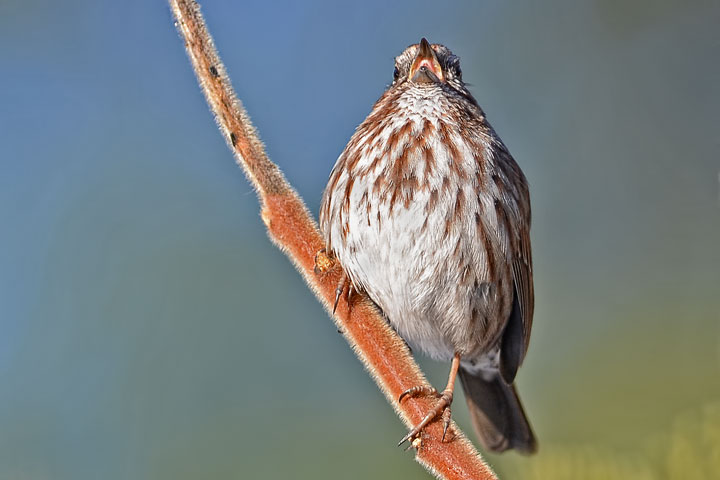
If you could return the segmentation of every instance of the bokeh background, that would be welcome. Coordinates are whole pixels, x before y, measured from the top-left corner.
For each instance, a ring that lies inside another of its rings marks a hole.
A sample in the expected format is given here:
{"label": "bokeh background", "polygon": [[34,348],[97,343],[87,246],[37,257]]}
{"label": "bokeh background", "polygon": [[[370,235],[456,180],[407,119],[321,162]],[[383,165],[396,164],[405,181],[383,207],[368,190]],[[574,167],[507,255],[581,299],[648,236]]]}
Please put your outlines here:
{"label": "bokeh background", "polygon": [[[203,100],[164,1],[0,1],[0,479],[429,478],[412,456],[393,445],[406,431],[286,258],[266,238],[254,193],[235,164]],[[355,128],[392,78],[393,56],[422,36],[451,47],[462,59],[465,79],[531,182],[537,305],[531,349],[519,376],[519,388],[541,443],[538,456],[488,455],[491,465],[505,478],[720,478],[720,197],[719,193],[720,3],[712,1],[621,1],[299,2],[205,0],[204,12],[230,75],[274,159],[316,213],[328,173]],[[448,366],[420,359],[434,384],[443,384]],[[462,397],[453,414],[466,429],[471,428]]]}

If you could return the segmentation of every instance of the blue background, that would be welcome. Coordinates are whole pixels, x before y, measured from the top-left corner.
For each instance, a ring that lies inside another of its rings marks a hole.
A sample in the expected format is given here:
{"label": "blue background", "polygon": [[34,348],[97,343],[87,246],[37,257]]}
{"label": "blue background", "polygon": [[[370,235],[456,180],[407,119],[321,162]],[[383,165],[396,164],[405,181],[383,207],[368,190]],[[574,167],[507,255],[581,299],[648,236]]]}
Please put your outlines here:
{"label": "blue background", "polygon": [[[0,5],[0,479],[323,478],[416,478],[428,475],[394,444],[406,431],[285,257],[267,241],[254,192],[234,162],[205,105],[165,2],[4,0]],[[533,243],[537,304],[530,352],[519,376],[519,388],[541,443],[539,455],[528,459],[512,453],[487,458],[498,472],[512,478],[586,478],[606,467],[613,478],[673,478],[676,458],[710,472],[720,456],[720,215],[718,140],[720,12],[717,2],[622,1],[474,2],[241,2],[206,0],[202,9],[235,86],[270,153],[315,213],[333,161],[392,77],[393,57],[422,37],[447,45],[462,58],[464,78],[530,180],[533,209]],[[448,366],[420,359],[434,384],[443,384]],[[471,426],[461,397],[452,413],[467,430]],[[712,424],[715,434],[685,432]]]}

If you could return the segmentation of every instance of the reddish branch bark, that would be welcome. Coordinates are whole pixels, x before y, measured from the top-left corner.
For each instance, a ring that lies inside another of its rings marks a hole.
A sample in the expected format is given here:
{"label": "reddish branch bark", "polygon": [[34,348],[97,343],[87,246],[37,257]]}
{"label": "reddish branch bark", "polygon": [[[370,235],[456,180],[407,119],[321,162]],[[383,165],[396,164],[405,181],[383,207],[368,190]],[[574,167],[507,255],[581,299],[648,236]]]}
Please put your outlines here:
{"label": "reddish branch bark", "polygon": [[[267,227],[270,238],[291,260],[326,309],[331,311],[341,272],[336,268],[319,275],[314,273],[314,257],[324,245],[316,223],[300,197],[288,183],[279,168],[269,160],[254,128],[240,101],[236,97],[224,67],[220,60],[196,2],[192,0],[170,0],[170,5],[196,75],[220,129],[235,155],[237,161],[257,191],[262,207],[262,218]],[[427,381],[410,354],[406,346],[369,302],[356,295],[350,310],[345,299],[341,299],[333,320],[370,373],[390,403],[408,427],[418,423],[431,406],[430,401],[422,398],[408,399],[399,404],[397,399],[404,390],[417,385],[426,385]],[[425,431],[416,452],[416,459],[440,479],[496,479],[494,474],[454,422],[448,434],[450,441],[441,442],[441,422],[434,422]],[[394,443],[388,439],[388,449]]]}

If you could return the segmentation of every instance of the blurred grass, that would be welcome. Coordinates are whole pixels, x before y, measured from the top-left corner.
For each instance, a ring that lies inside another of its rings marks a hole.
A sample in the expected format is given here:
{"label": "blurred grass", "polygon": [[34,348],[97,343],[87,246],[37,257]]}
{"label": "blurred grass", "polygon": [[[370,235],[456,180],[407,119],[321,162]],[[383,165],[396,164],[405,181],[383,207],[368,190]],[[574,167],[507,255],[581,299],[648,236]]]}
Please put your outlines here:
{"label": "blurred grass", "polygon": [[519,462],[507,470],[506,478],[515,478],[529,480],[604,480],[608,479],[647,480],[715,480],[720,478],[720,402],[707,404],[702,408],[677,415],[669,432],[640,442],[633,448],[612,450],[590,443],[584,446],[572,446],[559,444],[542,446],[542,454],[537,461]]}

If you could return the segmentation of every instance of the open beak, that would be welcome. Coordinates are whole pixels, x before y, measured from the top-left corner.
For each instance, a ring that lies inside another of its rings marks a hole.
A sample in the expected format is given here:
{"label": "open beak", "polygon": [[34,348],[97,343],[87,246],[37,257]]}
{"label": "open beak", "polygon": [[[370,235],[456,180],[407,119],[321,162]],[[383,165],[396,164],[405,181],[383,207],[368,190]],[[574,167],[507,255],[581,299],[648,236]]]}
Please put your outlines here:
{"label": "open beak", "polygon": [[427,83],[444,82],[444,75],[440,64],[434,51],[426,39],[422,38],[415,58],[409,71],[408,78],[414,82],[419,83]]}

